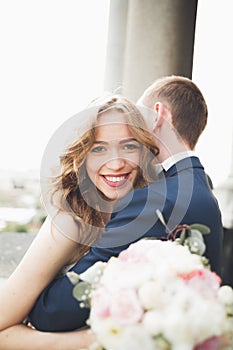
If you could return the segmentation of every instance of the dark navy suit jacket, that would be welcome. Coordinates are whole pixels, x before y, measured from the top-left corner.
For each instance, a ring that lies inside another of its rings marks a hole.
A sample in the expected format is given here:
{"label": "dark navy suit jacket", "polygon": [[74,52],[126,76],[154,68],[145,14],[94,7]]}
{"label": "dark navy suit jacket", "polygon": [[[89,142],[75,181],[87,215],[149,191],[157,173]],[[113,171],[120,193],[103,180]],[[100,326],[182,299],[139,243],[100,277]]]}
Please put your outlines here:
{"label": "dark navy suit jacket", "polygon": [[[107,226],[102,238],[87,254],[78,261],[72,270],[78,273],[82,272],[99,260],[106,261],[112,256],[116,256],[133,242],[145,237],[166,237],[169,230],[182,223],[187,224],[198,223],[207,225],[212,232],[204,237],[207,249],[205,254],[210,262],[212,270],[220,274],[221,262],[222,237],[223,233],[222,229],[221,214],[216,200],[210,188],[202,165],[197,157],[188,157],[178,162],[168,170],[162,178],[148,187],[130,192],[116,207]],[[72,296],[73,286],[65,275],[54,280],[42,293],[30,313],[29,318],[32,323],[37,329],[45,331],[59,331],[72,330],[85,326],[89,313],[88,309],[80,308],[79,302]],[[161,211],[169,229],[167,232],[157,216],[156,209]]]}

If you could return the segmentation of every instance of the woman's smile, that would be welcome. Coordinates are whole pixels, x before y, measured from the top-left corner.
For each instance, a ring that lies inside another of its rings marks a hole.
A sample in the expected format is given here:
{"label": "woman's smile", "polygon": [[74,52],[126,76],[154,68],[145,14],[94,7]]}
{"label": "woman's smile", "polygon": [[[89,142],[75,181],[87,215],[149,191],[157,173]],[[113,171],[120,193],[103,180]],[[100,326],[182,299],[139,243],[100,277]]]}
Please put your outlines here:
{"label": "woman's smile", "polygon": [[119,187],[125,184],[129,176],[129,172],[128,174],[120,175],[101,175],[106,183],[110,186],[113,187]]}

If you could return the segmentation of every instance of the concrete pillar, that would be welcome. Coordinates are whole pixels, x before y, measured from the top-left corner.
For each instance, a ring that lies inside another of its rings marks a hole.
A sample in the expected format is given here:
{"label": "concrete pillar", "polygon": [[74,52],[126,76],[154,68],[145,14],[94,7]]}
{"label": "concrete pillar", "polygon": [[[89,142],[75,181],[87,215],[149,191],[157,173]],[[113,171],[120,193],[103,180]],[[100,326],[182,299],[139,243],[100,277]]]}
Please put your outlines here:
{"label": "concrete pillar", "polygon": [[[124,44],[126,48],[120,53],[112,52],[113,58],[109,59],[111,53],[107,53],[106,82],[108,78],[108,84],[104,87],[113,86],[118,83],[122,86],[121,92],[134,101],[139,97],[145,88],[149,85],[157,78],[163,75],[176,74],[183,75],[191,78],[192,72],[193,50],[197,4],[197,0],[128,0],[128,6],[121,9],[123,18],[118,21],[123,24],[126,36]],[[113,36],[110,28],[108,41],[111,43],[114,37],[122,35],[122,31],[115,24],[115,31]],[[122,0],[111,0],[111,4],[122,6]],[[110,24],[116,14],[110,11]],[[123,43],[124,39],[121,39],[121,46]],[[116,17],[119,18],[119,12]],[[127,21],[125,27],[125,18]],[[110,82],[111,78],[115,80]],[[111,45],[109,45],[108,50],[110,49]]]}

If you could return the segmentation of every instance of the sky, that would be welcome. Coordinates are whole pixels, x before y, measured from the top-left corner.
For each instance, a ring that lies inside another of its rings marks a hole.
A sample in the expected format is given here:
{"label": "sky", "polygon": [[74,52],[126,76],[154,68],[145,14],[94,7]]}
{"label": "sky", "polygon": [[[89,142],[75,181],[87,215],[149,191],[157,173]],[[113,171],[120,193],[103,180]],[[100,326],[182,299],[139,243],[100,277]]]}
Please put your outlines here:
{"label": "sky", "polygon": [[[107,35],[109,0],[65,0],[9,0],[0,2],[0,41],[1,45],[0,66],[0,118],[1,122],[0,135],[0,170],[39,170],[45,148],[51,136],[62,123],[80,111],[94,98],[103,93],[103,86]],[[233,130],[231,103],[233,95],[228,83],[233,75],[233,54],[230,46],[232,29],[232,0],[224,0],[220,3],[216,0],[202,0],[198,3],[193,72],[193,79],[204,93],[209,109],[209,119],[207,127],[200,139],[197,151],[215,185],[223,181],[230,171],[232,130]]]}
{"label": "sky", "polygon": [[38,1],[26,0],[10,0],[8,1],[0,1],[0,39],[1,45],[0,68],[0,94],[1,98],[0,109],[1,126],[0,131],[0,169],[21,171],[39,169],[44,150],[51,136],[62,123],[84,108],[94,98],[103,92],[103,83],[106,49],[109,0],[98,1],[94,0],[42,0]]}

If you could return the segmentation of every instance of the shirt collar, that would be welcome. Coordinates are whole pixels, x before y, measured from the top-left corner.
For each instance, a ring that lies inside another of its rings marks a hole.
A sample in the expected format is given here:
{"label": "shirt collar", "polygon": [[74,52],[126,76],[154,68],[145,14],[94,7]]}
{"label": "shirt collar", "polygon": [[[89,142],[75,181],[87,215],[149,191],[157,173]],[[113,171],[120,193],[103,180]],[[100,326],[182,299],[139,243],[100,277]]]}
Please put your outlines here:
{"label": "shirt collar", "polygon": [[173,155],[168,158],[161,163],[162,168],[166,171],[167,171],[175,164],[179,161],[192,156],[195,156],[195,152],[190,150],[186,150],[188,151],[181,152]]}

